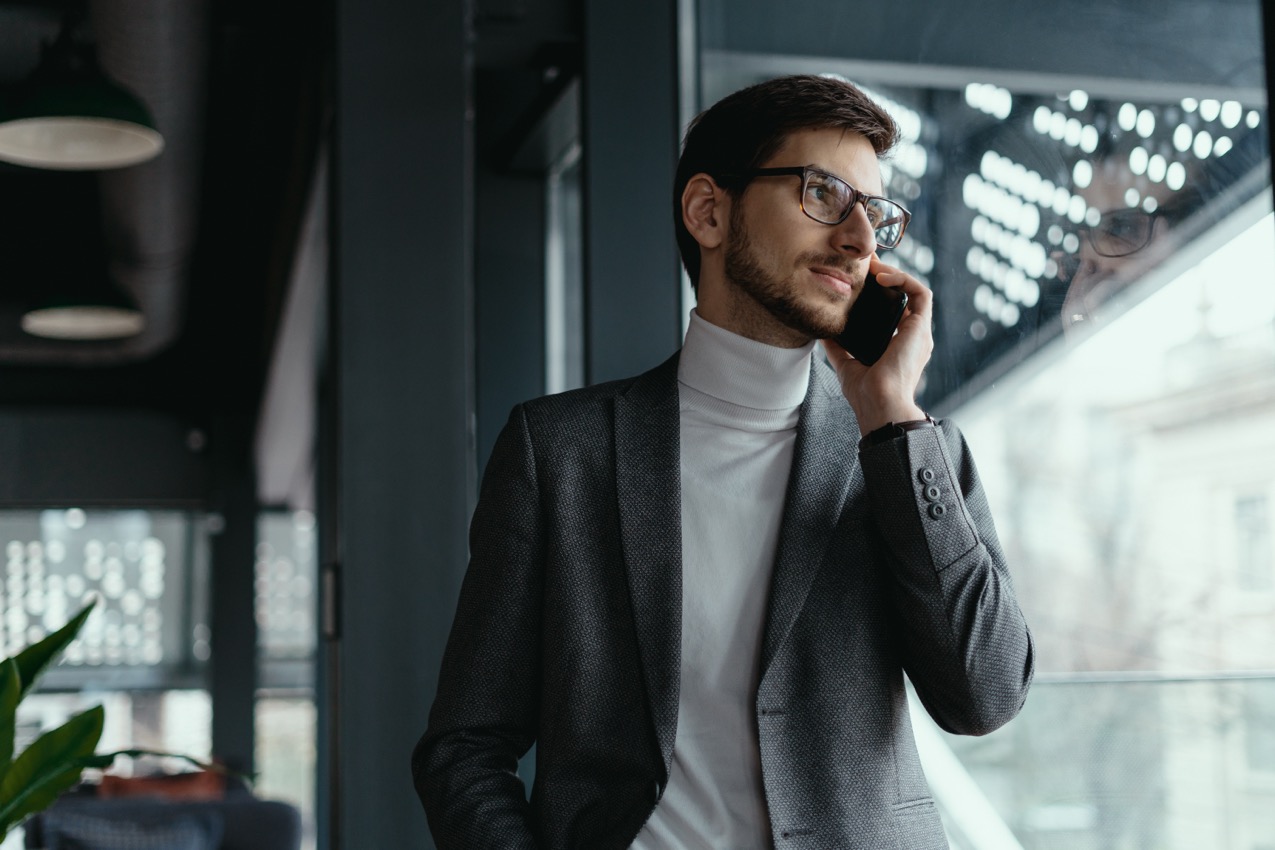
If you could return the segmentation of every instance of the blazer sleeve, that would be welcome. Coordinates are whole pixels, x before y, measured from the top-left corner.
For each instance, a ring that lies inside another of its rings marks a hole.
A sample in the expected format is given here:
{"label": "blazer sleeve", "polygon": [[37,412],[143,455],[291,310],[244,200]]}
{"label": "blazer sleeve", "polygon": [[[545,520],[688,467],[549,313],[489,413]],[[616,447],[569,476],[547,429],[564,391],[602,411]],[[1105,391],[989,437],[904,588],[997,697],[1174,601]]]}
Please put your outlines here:
{"label": "blazer sleeve", "polygon": [[965,440],[953,423],[941,421],[936,427],[911,430],[897,438],[865,448],[860,454],[875,526],[880,533],[892,574],[891,591],[900,627],[904,667],[927,711],[942,728],[953,733],[979,735],[993,731],[1015,716],[1023,704],[1035,671],[1032,639],[1014,593],[1003,550],[999,544],[987,500]]}
{"label": "blazer sleeve", "polygon": [[411,771],[438,849],[535,848],[534,831],[524,785],[516,773],[517,762],[534,741],[538,723],[543,545],[536,468],[525,411],[517,406],[497,441],[488,464],[470,529],[470,559],[443,659],[438,686],[426,731],[414,750]]}

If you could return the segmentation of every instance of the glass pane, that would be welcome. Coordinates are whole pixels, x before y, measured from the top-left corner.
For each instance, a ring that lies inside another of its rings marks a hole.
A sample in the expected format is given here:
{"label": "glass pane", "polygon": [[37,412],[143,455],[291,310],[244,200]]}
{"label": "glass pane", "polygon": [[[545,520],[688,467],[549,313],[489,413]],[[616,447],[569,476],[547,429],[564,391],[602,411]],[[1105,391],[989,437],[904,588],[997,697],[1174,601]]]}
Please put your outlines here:
{"label": "glass pane", "polygon": [[300,809],[303,831],[302,850],[313,850],[316,839],[315,813],[317,713],[312,696],[293,698],[260,696],[256,705],[256,761],[258,774],[254,789],[258,796],[288,802]]}
{"label": "glass pane", "polygon": [[1023,850],[1101,850],[1115,848],[1259,848],[1275,834],[1275,762],[1270,761],[1270,735],[1275,722],[1275,683],[1259,680],[1217,682],[1108,682],[1037,685],[1018,720],[984,739],[944,736],[931,726],[917,728],[923,762],[956,849],[1014,845],[988,843],[997,828],[1007,829]]}
{"label": "glass pane", "polygon": [[915,214],[902,244],[884,258],[929,283],[936,295],[936,349],[919,399],[926,410],[955,419],[973,448],[1037,648],[1038,680],[1021,717],[982,740],[948,737],[913,711],[927,770],[955,848],[1275,848],[1271,689],[1275,687],[1275,403],[1275,247],[1260,6],[1255,2],[1117,3],[1103,0],[1058,4],[982,3],[977,9],[904,1],[870,8],[813,0],[778,6],[754,0],[700,0],[698,11],[701,107],[749,83],[788,73],[832,73],[862,85],[897,118],[904,140],[881,165],[885,191]]}
{"label": "glass pane", "polygon": [[289,512],[273,511],[259,515],[255,570],[259,657],[259,684],[255,712],[257,782],[254,789],[258,796],[285,801],[300,809],[303,829],[303,850],[312,850],[315,844],[315,816],[317,715],[314,697],[315,664],[318,638],[317,605],[318,572],[315,516],[306,511]]}
{"label": "glass pane", "polygon": [[256,609],[260,663],[260,687],[267,689],[294,688],[309,689],[313,687],[313,669],[318,637],[317,608],[317,592],[318,580],[315,521],[311,512],[266,512],[259,517],[255,568],[256,584]]}
{"label": "glass pane", "polygon": [[44,689],[169,687],[182,682],[199,687],[209,648],[207,617],[207,530],[199,517],[184,512],[131,510],[70,510],[0,511],[0,539],[5,567],[0,593],[3,623],[0,627],[0,654],[11,655],[61,626],[94,596],[100,601],[79,635],[68,647],[61,665],[48,671],[41,684]]}

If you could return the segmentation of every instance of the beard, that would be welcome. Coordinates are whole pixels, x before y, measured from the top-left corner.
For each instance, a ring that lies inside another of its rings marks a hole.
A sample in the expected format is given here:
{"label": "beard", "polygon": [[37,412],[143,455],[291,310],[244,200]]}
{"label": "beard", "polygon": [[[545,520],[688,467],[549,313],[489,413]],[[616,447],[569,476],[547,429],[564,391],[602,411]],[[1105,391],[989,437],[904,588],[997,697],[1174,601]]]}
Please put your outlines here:
{"label": "beard", "polygon": [[[729,240],[724,257],[724,270],[726,278],[758,304],[778,322],[810,339],[836,338],[844,329],[851,298],[845,298],[845,309],[834,310],[811,299],[802,300],[800,291],[801,285],[796,279],[796,271],[782,279],[764,268],[757,254],[742,215],[742,205],[736,204],[731,211]],[[820,266],[855,274],[843,256],[809,253],[797,256],[796,268]]]}

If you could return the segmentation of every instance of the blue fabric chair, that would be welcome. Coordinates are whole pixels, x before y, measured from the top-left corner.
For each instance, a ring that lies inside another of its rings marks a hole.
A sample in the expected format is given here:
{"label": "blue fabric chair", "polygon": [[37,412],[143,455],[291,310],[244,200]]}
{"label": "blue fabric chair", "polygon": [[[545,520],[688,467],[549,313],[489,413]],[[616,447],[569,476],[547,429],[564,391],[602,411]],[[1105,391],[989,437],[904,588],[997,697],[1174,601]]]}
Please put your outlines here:
{"label": "blue fabric chair", "polygon": [[[102,799],[87,793],[73,792],[63,797],[43,813],[34,816],[26,822],[25,848],[43,848],[49,845],[50,836],[46,835],[46,827],[58,828],[59,820],[64,824],[76,820],[83,822],[90,818],[115,824],[136,826],[138,835],[143,835],[145,830],[161,828],[165,825],[191,821],[214,826],[209,834],[220,835],[220,841],[214,845],[216,850],[299,850],[302,834],[300,815],[295,807],[282,802],[261,800],[248,793],[230,791],[222,801],[177,801],[154,797],[137,797]],[[103,838],[103,849],[153,846],[139,839],[134,843],[118,838]],[[69,818],[62,815],[76,815],[80,818]],[[85,846],[83,841],[74,846]]]}

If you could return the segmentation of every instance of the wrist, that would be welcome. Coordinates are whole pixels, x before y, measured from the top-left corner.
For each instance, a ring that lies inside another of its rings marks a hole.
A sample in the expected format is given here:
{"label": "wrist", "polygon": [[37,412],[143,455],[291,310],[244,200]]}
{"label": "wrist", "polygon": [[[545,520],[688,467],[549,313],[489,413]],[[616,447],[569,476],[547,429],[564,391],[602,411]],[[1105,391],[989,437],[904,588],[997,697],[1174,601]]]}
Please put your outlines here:
{"label": "wrist", "polygon": [[861,436],[865,436],[890,424],[917,421],[924,421],[929,419],[928,415],[914,403],[903,405],[898,405],[866,411],[857,417],[860,428]]}
{"label": "wrist", "polygon": [[858,447],[860,451],[874,445],[891,440],[904,435],[907,431],[933,427],[938,424],[929,415],[923,413],[921,418],[910,420],[893,421],[865,433],[859,442]]}

